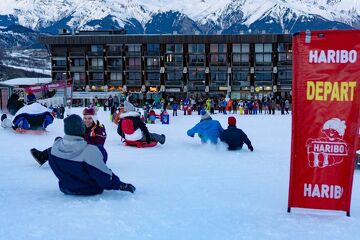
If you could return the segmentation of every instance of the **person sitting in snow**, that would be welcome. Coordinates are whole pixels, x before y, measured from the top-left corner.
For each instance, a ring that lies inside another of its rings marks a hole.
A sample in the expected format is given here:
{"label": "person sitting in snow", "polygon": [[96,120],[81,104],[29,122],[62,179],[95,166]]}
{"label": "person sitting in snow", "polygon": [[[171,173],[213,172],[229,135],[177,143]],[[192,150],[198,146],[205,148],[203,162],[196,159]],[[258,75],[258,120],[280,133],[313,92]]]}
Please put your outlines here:
{"label": "person sitting in snow", "polygon": [[150,133],[145,124],[140,117],[140,113],[136,111],[134,106],[130,102],[126,101],[124,103],[124,108],[125,112],[120,115],[120,119],[117,131],[120,136],[126,140],[131,141],[138,141],[145,142],[149,143],[153,141],[159,142],[161,144],[165,144],[165,135],[163,134],[160,135],[155,133]]}
{"label": "person sitting in snow", "polygon": [[50,109],[47,108],[36,102],[29,105],[25,105],[16,112],[15,116],[11,119],[7,118],[7,114],[3,114],[1,118],[1,126],[5,128],[12,128],[18,132],[22,132],[28,130],[46,130],[47,126],[53,123],[54,118],[51,113]]}
{"label": "person sitting in snow", "polygon": [[[96,114],[96,110],[93,108],[85,108],[83,111],[83,119],[85,127],[85,131],[83,137],[85,141],[89,144],[95,145],[99,145],[103,146],[105,142],[107,136],[105,128],[97,119]],[[45,149],[44,151],[40,151],[33,147],[30,151],[35,160],[40,164],[40,166],[47,162],[49,158],[48,151],[49,153],[49,149]]]}
{"label": "person sitting in snow", "polygon": [[254,150],[250,140],[248,138],[246,134],[240,129],[236,127],[236,118],[232,116],[228,118],[228,123],[229,125],[227,129],[223,131],[220,135],[220,140],[224,142],[228,145],[228,149],[231,150],[236,150],[241,149],[244,143],[245,143],[250,151]]}
{"label": "person sitting in snow", "polygon": [[97,119],[96,109],[92,108],[85,108],[83,111],[83,120],[86,128],[84,136],[85,141],[89,144],[98,145],[104,145],[107,136],[106,131],[104,125],[100,123]]}
{"label": "person sitting in snow", "polygon": [[93,195],[100,194],[105,190],[116,190],[127,191],[134,193],[136,189],[132,184],[122,182],[106,165],[108,155],[104,147],[100,145],[92,145],[87,143],[84,138],[85,130],[85,125],[80,116],[73,114],[64,119],[64,130],[65,136],[62,138],[57,138],[52,147],[48,150],[49,156],[49,165],[59,181],[59,190],[65,194],[76,195]]}
{"label": "person sitting in snow", "polygon": [[202,143],[205,143],[209,141],[214,144],[217,144],[220,133],[224,131],[224,130],[221,125],[217,120],[212,120],[212,119],[208,113],[204,110],[202,110],[201,113],[201,121],[192,128],[191,129],[187,131],[187,135],[191,137],[194,137],[195,133],[198,133]]}
{"label": "person sitting in snow", "polygon": [[7,107],[8,112],[12,115],[15,115],[17,111],[23,107],[24,105],[24,103],[18,99],[20,98],[18,94],[14,93],[13,93],[8,100]]}

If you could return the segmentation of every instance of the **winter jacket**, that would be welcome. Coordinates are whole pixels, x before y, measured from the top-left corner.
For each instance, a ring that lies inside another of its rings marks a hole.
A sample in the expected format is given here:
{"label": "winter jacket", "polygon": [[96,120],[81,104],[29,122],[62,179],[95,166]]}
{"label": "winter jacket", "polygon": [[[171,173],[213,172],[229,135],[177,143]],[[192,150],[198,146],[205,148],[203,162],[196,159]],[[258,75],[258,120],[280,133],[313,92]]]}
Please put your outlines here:
{"label": "winter jacket", "polygon": [[[140,115],[138,112],[125,112],[120,115],[120,120],[119,122],[117,131],[120,136],[127,140],[134,141],[138,141],[142,139],[145,136],[146,141],[149,142],[151,141],[149,130],[147,128],[144,122],[141,120]],[[125,123],[125,119],[127,123],[129,120],[132,124],[132,128],[134,132],[130,134],[126,133],[126,130],[124,129],[123,122]]]}
{"label": "winter jacket", "polygon": [[209,119],[200,121],[199,123],[194,126],[194,127],[187,131],[187,135],[193,137],[195,133],[198,133],[199,137],[200,137],[202,142],[206,142],[209,141],[212,143],[216,144],[218,140],[220,133],[224,131],[220,124],[217,120],[212,120],[210,117]]}
{"label": "winter jacket", "polygon": [[251,143],[246,134],[240,129],[239,129],[235,126],[227,126],[229,127],[220,134],[220,140],[228,144],[228,149],[230,150],[234,150],[241,149],[244,143],[249,147],[251,146]]}
{"label": "winter jacket", "polygon": [[45,107],[38,103],[32,103],[34,104],[26,105],[17,111],[13,119],[12,124],[13,122],[12,127],[15,131],[15,129],[19,128],[27,130],[31,130],[46,129],[47,126],[53,123],[54,118],[51,113],[51,110]]}
{"label": "winter jacket", "polygon": [[66,194],[83,195],[92,195],[102,193],[104,189],[109,190],[119,190],[123,188],[125,184],[106,166],[107,156],[107,152],[102,146],[98,146],[87,144],[85,140],[81,137],[75,136],[65,135],[64,138],[57,139],[49,151],[49,165],[59,181],[59,187],[62,192]]}
{"label": "winter jacket", "polygon": [[12,94],[8,100],[7,107],[8,112],[12,115],[15,115],[17,111],[23,107],[24,105],[24,103],[19,100],[19,97],[16,93]]}
{"label": "winter jacket", "polygon": [[85,129],[84,139],[88,144],[97,145],[101,145],[103,146],[105,142],[107,136],[106,131],[104,125],[100,124],[98,120],[95,124],[95,121],[92,126],[88,128]]}

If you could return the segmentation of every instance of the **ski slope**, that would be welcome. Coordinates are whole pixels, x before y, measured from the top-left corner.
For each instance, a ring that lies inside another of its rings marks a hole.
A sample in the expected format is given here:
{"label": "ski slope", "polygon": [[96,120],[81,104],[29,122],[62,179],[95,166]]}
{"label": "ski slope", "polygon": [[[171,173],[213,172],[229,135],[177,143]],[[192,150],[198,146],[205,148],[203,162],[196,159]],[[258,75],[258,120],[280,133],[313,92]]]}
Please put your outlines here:
{"label": "ski slope", "polygon": [[[351,217],[346,217],[344,212],[295,209],[290,214],[286,212],[287,205],[290,157],[291,115],[271,115],[243,116],[237,115],[237,126],[243,129],[253,143],[254,152],[248,151],[246,147],[241,151],[229,152],[224,145],[202,145],[197,137],[191,138],[186,135],[186,131],[201,119],[198,115],[183,116],[181,111],[178,117],[170,117],[170,125],[147,125],[151,131],[166,134],[167,142],[154,148],[138,149],[124,146],[116,132],[116,125],[110,122],[108,114],[99,109],[98,119],[105,124],[108,136],[105,146],[109,155],[108,165],[123,181],[133,183],[137,189],[135,194],[117,191],[106,191],[101,195],[89,197],[67,196],[59,191],[56,178],[47,163],[40,168],[32,158],[28,150],[33,147],[44,149],[50,146],[55,136],[63,136],[63,120],[56,120],[45,135],[20,135],[11,130],[0,129],[0,239],[39,239],[43,240],[60,239],[140,239],[168,240],[185,239],[207,240],[255,239],[360,239],[360,180],[359,169],[355,172],[351,210]],[[223,127],[227,127],[227,116],[217,114],[212,117],[219,120]],[[72,109],[72,113],[81,113],[82,109]]]}

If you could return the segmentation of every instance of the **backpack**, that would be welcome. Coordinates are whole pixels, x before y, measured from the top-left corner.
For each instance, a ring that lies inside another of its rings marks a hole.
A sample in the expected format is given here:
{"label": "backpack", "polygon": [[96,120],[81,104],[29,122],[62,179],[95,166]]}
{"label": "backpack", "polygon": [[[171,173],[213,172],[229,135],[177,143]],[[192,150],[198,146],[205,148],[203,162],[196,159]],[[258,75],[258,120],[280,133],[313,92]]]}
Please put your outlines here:
{"label": "backpack", "polygon": [[134,133],[135,131],[133,124],[133,120],[129,118],[124,118],[122,121],[121,126],[122,132],[128,135],[130,135]]}

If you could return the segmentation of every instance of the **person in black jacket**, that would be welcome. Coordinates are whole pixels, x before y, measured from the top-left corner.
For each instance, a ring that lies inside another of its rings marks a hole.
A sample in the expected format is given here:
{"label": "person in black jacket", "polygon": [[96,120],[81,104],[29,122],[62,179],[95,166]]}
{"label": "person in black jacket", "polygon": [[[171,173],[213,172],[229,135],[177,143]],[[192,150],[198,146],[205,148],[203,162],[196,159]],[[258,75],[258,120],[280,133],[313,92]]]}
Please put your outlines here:
{"label": "person in black jacket", "polygon": [[14,93],[13,93],[8,100],[7,107],[8,112],[12,115],[15,115],[18,110],[24,106],[24,103],[18,99],[20,98],[18,94]]}
{"label": "person in black jacket", "polygon": [[139,112],[135,111],[135,108],[130,102],[126,101],[124,103],[124,108],[125,112],[121,114],[118,126],[117,133],[123,138],[128,141],[134,141],[145,142],[149,143],[153,141],[159,142],[161,144],[165,144],[165,135],[163,134],[160,135],[155,133],[150,133],[144,122],[141,120]]}
{"label": "person in black jacket", "polygon": [[236,127],[236,118],[232,116],[228,118],[228,123],[229,125],[227,129],[223,131],[220,135],[220,140],[228,144],[228,150],[236,150],[241,149],[244,143],[245,143],[250,151],[254,150],[250,140],[248,138],[246,134],[240,129]]}

